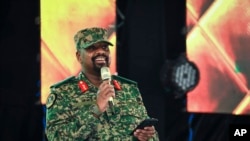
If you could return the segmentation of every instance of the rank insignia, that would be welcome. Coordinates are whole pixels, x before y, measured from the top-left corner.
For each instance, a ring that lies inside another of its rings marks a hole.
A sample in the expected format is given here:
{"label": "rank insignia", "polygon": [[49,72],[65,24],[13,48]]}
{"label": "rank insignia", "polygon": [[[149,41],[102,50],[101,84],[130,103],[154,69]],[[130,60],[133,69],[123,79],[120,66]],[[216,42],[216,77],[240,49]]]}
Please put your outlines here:
{"label": "rank insignia", "polygon": [[53,94],[50,94],[48,98],[46,103],[46,107],[49,108],[53,105],[56,99],[56,95],[52,93]]}
{"label": "rank insignia", "polygon": [[121,90],[121,87],[117,80],[113,80],[113,84],[115,89],[117,90]]}
{"label": "rank insignia", "polygon": [[83,93],[87,91],[88,90],[88,86],[86,82],[82,81],[79,81],[78,84],[79,87]]}

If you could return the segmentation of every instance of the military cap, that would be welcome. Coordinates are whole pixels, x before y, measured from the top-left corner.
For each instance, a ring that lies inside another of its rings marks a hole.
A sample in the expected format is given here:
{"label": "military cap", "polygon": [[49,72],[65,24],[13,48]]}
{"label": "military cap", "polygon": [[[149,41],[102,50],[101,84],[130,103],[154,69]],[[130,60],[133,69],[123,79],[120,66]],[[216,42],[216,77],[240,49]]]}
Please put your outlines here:
{"label": "military cap", "polygon": [[87,48],[92,45],[98,42],[105,42],[112,46],[114,45],[110,42],[108,40],[107,30],[103,28],[97,27],[93,27],[91,28],[86,28],[79,31],[75,34],[74,39],[76,45],[76,49],[83,49]]}

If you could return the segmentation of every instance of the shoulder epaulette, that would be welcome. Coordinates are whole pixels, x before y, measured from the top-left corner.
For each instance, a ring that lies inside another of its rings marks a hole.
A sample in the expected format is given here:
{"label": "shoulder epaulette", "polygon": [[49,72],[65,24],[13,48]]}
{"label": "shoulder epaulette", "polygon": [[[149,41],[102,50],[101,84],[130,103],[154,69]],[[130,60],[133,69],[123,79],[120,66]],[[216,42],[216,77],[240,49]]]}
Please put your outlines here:
{"label": "shoulder epaulette", "polygon": [[134,81],[120,76],[114,75],[112,75],[112,78],[119,81],[131,84],[133,84],[137,85],[137,82]]}
{"label": "shoulder epaulette", "polygon": [[61,86],[63,84],[67,83],[72,80],[75,79],[75,76],[70,76],[72,77],[69,77],[51,86],[52,87],[50,88],[55,87],[53,88]]}

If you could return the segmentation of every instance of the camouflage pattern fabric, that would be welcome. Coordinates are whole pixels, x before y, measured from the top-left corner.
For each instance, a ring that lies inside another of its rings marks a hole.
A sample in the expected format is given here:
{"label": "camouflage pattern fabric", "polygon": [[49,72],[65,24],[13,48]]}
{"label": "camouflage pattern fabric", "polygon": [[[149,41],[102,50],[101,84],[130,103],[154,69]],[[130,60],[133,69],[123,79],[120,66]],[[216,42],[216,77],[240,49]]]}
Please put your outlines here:
{"label": "camouflage pattern fabric", "polygon": [[[121,90],[115,90],[116,96],[114,100],[115,105],[114,108],[114,113],[113,115],[109,108],[105,113],[101,114],[99,118],[95,117],[91,112],[90,107],[95,103],[97,95],[98,88],[91,84],[81,72],[78,77],[71,77],[57,84],[51,86],[51,93],[47,101],[46,126],[46,135],[49,141],[133,141],[138,140],[130,134],[133,130],[140,122],[148,117],[146,109],[143,103],[142,98],[139,91],[136,83],[127,79],[117,76],[112,76],[113,79],[117,80],[121,87]],[[83,93],[78,87],[78,83],[80,80],[85,81],[88,86],[88,90]],[[159,141],[157,132],[154,137],[155,138],[149,139],[153,141]]]}
{"label": "camouflage pattern fabric", "polygon": [[76,49],[83,49],[87,48],[95,43],[100,42],[105,42],[112,46],[114,45],[110,42],[108,40],[107,30],[103,28],[95,27],[91,28],[88,28],[78,31],[74,37],[74,40],[76,45]]}

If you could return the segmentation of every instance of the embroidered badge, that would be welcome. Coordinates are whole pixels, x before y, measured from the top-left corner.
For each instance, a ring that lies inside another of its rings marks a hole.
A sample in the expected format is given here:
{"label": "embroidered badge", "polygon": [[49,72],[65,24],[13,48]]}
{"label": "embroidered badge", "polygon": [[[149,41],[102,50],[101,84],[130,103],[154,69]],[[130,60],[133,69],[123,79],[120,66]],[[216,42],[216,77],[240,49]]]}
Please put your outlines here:
{"label": "embroidered badge", "polygon": [[48,98],[46,104],[47,109],[48,108],[52,107],[56,99],[56,95],[52,93],[53,94],[50,94]]}
{"label": "embroidered badge", "polygon": [[79,87],[83,93],[87,91],[88,90],[88,86],[86,82],[82,81],[79,81],[78,84]]}

